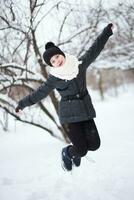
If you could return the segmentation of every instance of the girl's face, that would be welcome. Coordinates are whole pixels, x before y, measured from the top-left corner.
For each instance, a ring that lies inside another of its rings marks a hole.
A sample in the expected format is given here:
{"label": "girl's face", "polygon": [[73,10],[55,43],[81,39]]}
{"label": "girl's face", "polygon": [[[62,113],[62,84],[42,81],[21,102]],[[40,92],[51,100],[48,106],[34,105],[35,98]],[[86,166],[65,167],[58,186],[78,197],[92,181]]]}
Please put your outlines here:
{"label": "girl's face", "polygon": [[51,57],[53,58],[50,59],[50,63],[51,63],[53,67],[62,67],[64,65],[65,61],[65,57],[64,56],[60,54],[57,54]]}

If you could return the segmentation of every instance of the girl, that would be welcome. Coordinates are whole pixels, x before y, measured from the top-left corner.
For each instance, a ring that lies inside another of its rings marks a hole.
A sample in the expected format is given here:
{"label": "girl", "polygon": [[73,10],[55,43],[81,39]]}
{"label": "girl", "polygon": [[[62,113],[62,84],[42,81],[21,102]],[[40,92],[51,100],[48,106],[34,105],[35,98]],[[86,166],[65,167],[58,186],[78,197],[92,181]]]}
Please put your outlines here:
{"label": "girl", "polygon": [[91,46],[82,57],[78,59],[72,55],[66,54],[52,42],[48,42],[45,47],[46,49],[43,55],[44,60],[46,64],[50,65],[50,70],[49,75],[46,82],[42,85],[36,90],[32,93],[20,100],[16,109],[16,113],[23,109],[27,106],[30,106],[40,101],[48,95],[53,89],[57,89],[61,96],[61,99],[59,103],[59,119],[62,125],[63,124],[67,123],[69,130],[67,134],[72,144],[67,146],[62,149],[62,157],[63,165],[66,170],[71,171],[73,165],[80,166],[81,162],[81,157],[84,157],[88,151],[92,151],[97,150],[100,146],[100,138],[94,120],[96,116],[95,110],[93,106],[92,101],[87,89],[86,82],[86,71],[89,66],[96,58],[104,47],[107,41],[112,34],[113,24],[109,23],[104,29]]}

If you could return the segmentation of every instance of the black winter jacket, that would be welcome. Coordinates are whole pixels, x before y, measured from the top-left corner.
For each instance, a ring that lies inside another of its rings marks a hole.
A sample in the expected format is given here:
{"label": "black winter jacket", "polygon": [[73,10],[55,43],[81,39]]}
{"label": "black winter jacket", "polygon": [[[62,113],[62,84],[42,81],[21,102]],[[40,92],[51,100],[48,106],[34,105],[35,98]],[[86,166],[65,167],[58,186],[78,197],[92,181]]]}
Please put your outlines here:
{"label": "black winter jacket", "polygon": [[57,89],[61,96],[61,99],[59,103],[59,119],[61,123],[62,124],[66,123],[82,121],[94,118],[96,117],[95,109],[94,109],[91,98],[88,92],[87,93],[86,82],[86,71],[88,67],[96,58],[104,47],[109,37],[113,34],[111,28],[110,23],[109,25],[105,27],[101,34],[96,39],[93,44],[79,60],[83,61],[82,62],[79,66],[79,73],[76,78],[73,79],[68,81],[69,80],[63,80],[58,78],[51,75],[50,74],[47,80],[47,81],[43,84],[36,90],[32,93],[25,97],[21,100],[19,101],[19,105],[20,109],[24,109],[25,107],[30,106],[40,101],[48,95],[53,89]]}

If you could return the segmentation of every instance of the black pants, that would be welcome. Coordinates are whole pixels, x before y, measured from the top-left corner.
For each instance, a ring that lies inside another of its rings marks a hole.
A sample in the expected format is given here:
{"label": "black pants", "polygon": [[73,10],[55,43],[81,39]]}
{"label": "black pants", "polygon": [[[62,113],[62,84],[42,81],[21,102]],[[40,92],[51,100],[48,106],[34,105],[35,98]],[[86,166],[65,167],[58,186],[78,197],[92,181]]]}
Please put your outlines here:
{"label": "black pants", "polygon": [[70,150],[67,152],[71,155],[69,156],[78,156],[82,157],[85,156],[88,150],[92,151],[97,150],[100,146],[100,139],[97,128],[93,119],[89,120],[80,122],[70,123],[68,125],[69,129],[68,136],[72,143],[68,150]]}

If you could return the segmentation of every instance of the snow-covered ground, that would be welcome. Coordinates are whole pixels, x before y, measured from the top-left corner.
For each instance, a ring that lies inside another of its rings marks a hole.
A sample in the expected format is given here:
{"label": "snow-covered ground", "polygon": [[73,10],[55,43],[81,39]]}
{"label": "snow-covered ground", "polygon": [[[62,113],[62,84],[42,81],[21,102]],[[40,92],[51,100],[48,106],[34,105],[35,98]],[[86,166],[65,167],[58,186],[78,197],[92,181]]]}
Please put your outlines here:
{"label": "snow-covered ground", "polygon": [[17,122],[16,129],[6,133],[0,130],[0,200],[77,200],[107,200],[133,200],[134,196],[134,158],[133,154],[134,150],[134,87],[132,87],[127,91],[123,92],[117,97],[106,98],[105,102],[97,101],[94,102],[97,113],[96,123],[100,132],[101,140],[101,148],[97,151],[88,153],[82,160],[81,168],[74,168],[72,172],[65,172],[61,167],[61,162],[60,155],[61,149],[65,144],[53,138],[42,130]]}

